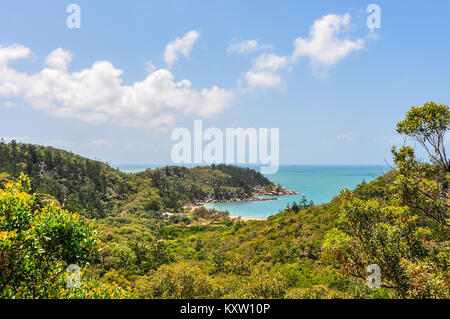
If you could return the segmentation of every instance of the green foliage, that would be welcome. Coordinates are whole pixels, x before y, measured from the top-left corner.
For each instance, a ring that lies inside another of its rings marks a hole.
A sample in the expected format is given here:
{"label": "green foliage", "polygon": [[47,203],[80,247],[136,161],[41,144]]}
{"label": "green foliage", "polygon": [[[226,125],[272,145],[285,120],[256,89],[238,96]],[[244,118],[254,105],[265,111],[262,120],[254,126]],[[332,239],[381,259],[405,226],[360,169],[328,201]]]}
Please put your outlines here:
{"label": "green foliage", "polygon": [[[448,107],[430,102],[421,107],[412,107],[404,121],[398,123],[398,132],[414,138],[424,146],[432,158],[432,164],[423,163],[416,159],[412,148],[405,146],[399,151],[393,149],[394,161],[398,169],[390,175],[388,184],[373,183],[359,186],[355,192],[344,192],[339,226],[329,232],[323,246],[324,251],[335,260],[344,273],[363,280],[367,276],[366,267],[371,264],[377,264],[381,269],[381,287],[393,291],[395,297],[410,298],[449,298],[449,232],[448,228],[450,211],[448,161],[446,157],[443,139],[449,128],[450,115]],[[429,144],[435,148],[431,152],[428,148]]]}
{"label": "green foliage", "polygon": [[8,144],[0,141],[0,181],[7,181],[13,178],[17,178],[22,171],[30,176],[31,185],[34,192],[53,196],[63,207],[81,214],[90,218],[103,218],[124,213],[139,213],[144,212],[153,213],[169,211],[174,212],[181,212],[184,205],[205,200],[224,200],[234,198],[247,198],[253,195],[255,187],[274,186],[271,182],[261,174],[251,169],[225,165],[213,165],[209,167],[197,167],[190,169],[183,167],[166,167],[147,171],[136,174],[125,174],[101,162],[87,159],[69,152],[48,147],[12,142]]}
{"label": "green foliage", "polygon": [[358,198],[365,200],[372,199],[377,199],[381,201],[388,201],[392,199],[395,194],[396,190],[393,184],[394,179],[396,174],[395,171],[390,171],[373,181],[369,183],[365,183],[358,185],[354,191]]}
{"label": "green foliage", "polygon": [[308,288],[294,288],[289,290],[286,294],[286,299],[347,299],[348,297],[347,295],[339,291],[331,289],[325,285],[315,285]]}
{"label": "green foliage", "polygon": [[[275,191],[277,187],[255,170],[226,165],[190,168],[170,166],[134,174],[124,174],[102,163],[89,160],[64,151],[12,142],[8,144],[0,143],[0,181],[11,181],[23,171],[30,175],[31,181],[21,176],[21,181],[7,184],[0,189],[0,297],[9,298],[135,298],[449,298],[449,198],[450,174],[443,139],[449,128],[449,111],[447,106],[430,102],[421,107],[413,107],[397,128],[398,132],[419,142],[430,153],[431,163],[424,163],[416,159],[412,148],[393,149],[394,161],[397,168],[372,182],[359,184],[354,191],[345,190],[328,204],[315,205],[304,198],[264,221],[246,221],[230,218],[228,213],[202,207],[187,209],[186,205],[196,206],[208,201],[250,198],[258,190]],[[83,267],[81,288],[67,290],[65,269],[68,263],[78,263]],[[365,285],[366,266],[377,263],[381,269],[382,289],[370,289]],[[86,218],[97,218],[99,237],[93,226],[82,217],[68,212],[62,208],[77,210]]]}
{"label": "green foliage", "polygon": [[299,212],[300,210],[309,208],[313,206],[314,204],[312,201],[308,202],[305,195],[304,196],[303,194],[302,199],[298,205],[294,200],[294,204],[293,202],[292,206],[286,208],[293,210],[295,212]]}
{"label": "green foliage", "polygon": [[434,102],[427,102],[422,107],[418,106],[413,106],[406,114],[406,118],[397,124],[397,132],[405,135],[420,143],[426,150],[431,158],[445,168],[447,172],[450,172],[450,163],[445,150],[445,135],[450,127],[450,111],[447,105],[438,104]]}
{"label": "green foliage", "polygon": [[111,168],[106,164],[81,157],[65,151],[52,148],[28,144],[23,144],[13,141],[8,144],[0,142],[0,173],[7,173],[13,178],[18,178],[22,171],[30,177],[32,190],[37,193],[48,194],[53,196],[66,208],[92,218],[98,218],[105,217],[107,213],[117,212],[122,204],[133,192],[133,187],[130,177]]}
{"label": "green foliage", "polygon": [[285,278],[279,273],[274,271],[269,273],[260,266],[253,268],[251,274],[242,287],[239,293],[240,298],[260,298],[267,299],[278,298],[283,298],[285,294],[287,286]]}
{"label": "green foliage", "polygon": [[147,281],[144,289],[139,288],[141,296],[151,296],[154,298],[181,298],[185,299],[194,298],[207,298],[211,297],[213,290],[213,284],[208,276],[204,274],[203,270],[199,266],[194,263],[188,262],[181,262],[174,264],[169,264],[161,266],[157,271],[153,273]]}
{"label": "green foliage", "polygon": [[[63,288],[55,298],[62,299],[117,299],[132,298],[136,296],[131,293],[129,288],[124,289],[110,282],[106,282],[107,278],[103,281],[87,276],[85,276],[82,272],[81,276],[82,280],[81,279],[80,287],[75,289]],[[61,282],[61,286],[65,284],[65,282]]]}
{"label": "green foliage", "polygon": [[399,200],[402,204],[408,206],[432,221],[434,221],[441,225],[448,225],[448,221],[450,209],[448,192],[450,178],[450,174],[446,174],[442,167],[428,164],[422,163],[415,158],[414,151],[411,147],[403,147],[398,153],[395,148],[393,149],[394,161],[398,168],[396,177],[393,183],[396,188]]}
{"label": "green foliage", "polygon": [[215,209],[208,209],[203,206],[195,208],[192,212],[192,215],[195,220],[201,219],[205,219],[215,221],[221,221],[228,220],[229,218],[229,212],[227,211],[219,211]]}
{"label": "green foliage", "polygon": [[77,264],[81,267],[92,260],[97,256],[99,243],[97,233],[91,224],[85,221],[79,215],[70,213],[53,204],[42,204],[34,194],[30,194],[31,188],[29,179],[21,173],[19,181],[7,184],[0,191],[0,297],[7,298],[57,298],[65,295],[66,266],[70,264]]}
{"label": "green foliage", "polygon": [[252,196],[255,187],[274,186],[271,182],[261,174],[251,169],[221,164],[202,167],[195,167],[191,169],[184,167],[169,166],[163,168],[145,171],[137,174],[138,178],[151,179],[151,186],[157,188],[163,201],[165,207],[174,210],[180,210],[183,205],[214,199],[215,200],[228,200],[234,198],[247,198]]}

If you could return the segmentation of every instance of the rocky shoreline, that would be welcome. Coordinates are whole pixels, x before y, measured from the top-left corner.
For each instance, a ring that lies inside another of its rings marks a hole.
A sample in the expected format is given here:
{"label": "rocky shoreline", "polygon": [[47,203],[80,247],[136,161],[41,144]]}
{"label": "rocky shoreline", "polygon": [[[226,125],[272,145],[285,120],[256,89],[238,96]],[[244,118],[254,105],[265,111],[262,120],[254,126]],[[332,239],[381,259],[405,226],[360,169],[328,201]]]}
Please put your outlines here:
{"label": "rocky shoreline", "polygon": [[270,188],[264,187],[255,187],[254,192],[251,197],[242,197],[227,199],[219,199],[212,197],[202,200],[197,200],[184,206],[194,207],[198,207],[203,205],[207,203],[224,203],[243,202],[260,201],[279,200],[275,197],[259,197],[262,196],[273,196],[296,195],[303,195],[293,190],[288,190],[280,186],[274,186]]}
{"label": "rocky shoreline", "polygon": [[288,190],[281,186],[275,186],[269,189],[268,189],[264,187],[255,187],[255,192],[254,196],[265,196],[270,195],[274,196],[291,195],[301,195],[303,194],[297,192],[294,190]]}

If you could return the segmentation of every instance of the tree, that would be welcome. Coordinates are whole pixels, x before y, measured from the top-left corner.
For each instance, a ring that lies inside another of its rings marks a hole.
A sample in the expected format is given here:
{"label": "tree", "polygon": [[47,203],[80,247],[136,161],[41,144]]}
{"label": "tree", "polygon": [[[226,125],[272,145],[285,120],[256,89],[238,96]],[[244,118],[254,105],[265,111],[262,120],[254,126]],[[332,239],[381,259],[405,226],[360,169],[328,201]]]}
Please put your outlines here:
{"label": "tree", "polygon": [[397,167],[396,177],[394,178],[394,182],[396,193],[401,205],[407,206],[419,213],[423,214],[425,218],[431,219],[432,221],[444,226],[448,226],[449,211],[450,209],[448,188],[449,186],[450,174],[445,174],[444,164],[440,162],[436,165],[430,165],[426,163],[422,163],[415,158],[414,151],[411,147],[406,146],[397,151],[395,147],[393,148],[394,162]]}
{"label": "tree", "polygon": [[342,208],[344,212],[341,216],[341,226],[329,233],[323,247],[326,252],[334,257],[342,271],[346,274],[364,280],[368,275],[366,268],[372,264],[377,264],[381,270],[381,287],[393,290],[398,297],[407,298],[449,298],[446,265],[449,261],[448,250],[448,244],[439,245],[439,236],[435,236],[430,228],[423,226],[420,218],[407,207],[386,205],[376,200],[361,200],[348,193]]}
{"label": "tree", "polygon": [[[107,296],[113,296],[112,290],[97,283],[89,282],[85,283],[80,291],[70,291],[66,288],[65,281],[67,276],[66,269],[69,264],[76,264],[82,267],[94,259],[98,252],[99,242],[95,228],[79,216],[62,209],[53,203],[47,204],[42,203],[36,195],[30,193],[31,188],[29,179],[22,173],[16,182],[7,183],[4,188],[0,190],[0,298],[50,298],[100,296],[99,291],[108,292]],[[90,292],[88,287],[95,287],[101,287],[96,292]]]}
{"label": "tree", "polygon": [[447,105],[438,104],[434,102],[427,102],[422,107],[418,106],[413,106],[406,114],[406,118],[397,124],[397,132],[415,140],[423,146],[431,158],[439,164],[443,166],[447,172],[450,172],[450,161],[447,157],[445,146],[445,136],[450,127],[450,111]]}
{"label": "tree", "polygon": [[[385,186],[391,190],[371,192],[390,195],[386,198],[358,198],[359,192],[343,192],[339,227],[329,232],[323,246],[324,251],[334,259],[337,265],[346,274],[364,280],[367,276],[366,267],[376,263],[381,269],[381,287],[392,290],[398,297],[409,298],[450,298],[448,266],[450,262],[449,228],[448,230],[450,204],[448,188],[450,179],[448,159],[445,152],[444,139],[449,129],[450,112],[447,106],[430,102],[421,107],[413,107],[407,112],[405,120],[398,123],[397,131],[419,142],[431,156],[432,163],[424,163],[415,158],[414,150],[406,145],[398,151],[393,147],[394,162],[397,167],[390,184]],[[360,190],[367,186],[361,185]]]}

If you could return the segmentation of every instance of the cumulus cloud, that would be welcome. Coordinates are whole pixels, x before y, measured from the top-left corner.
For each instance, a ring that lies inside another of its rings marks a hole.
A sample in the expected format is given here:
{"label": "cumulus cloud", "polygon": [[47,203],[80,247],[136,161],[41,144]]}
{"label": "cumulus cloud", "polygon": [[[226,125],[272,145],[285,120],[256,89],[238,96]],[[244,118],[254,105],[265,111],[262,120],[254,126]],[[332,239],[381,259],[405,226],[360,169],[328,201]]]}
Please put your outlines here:
{"label": "cumulus cloud", "polygon": [[70,52],[66,51],[61,48],[59,48],[55,50],[46,58],[46,64],[50,67],[56,69],[66,69],[72,60],[72,56]]}
{"label": "cumulus cloud", "polygon": [[275,54],[262,54],[255,59],[254,64],[254,69],[259,70],[268,70],[275,71],[285,66],[287,61],[286,57],[282,56],[279,56]]}
{"label": "cumulus cloud", "polygon": [[273,46],[265,44],[261,44],[259,39],[251,39],[249,40],[245,40],[238,42],[239,41],[234,41],[229,44],[227,51],[231,53],[240,53],[238,54],[253,52],[261,50],[273,48],[271,47]]}
{"label": "cumulus cloud", "polygon": [[28,57],[32,54],[30,49],[18,44],[15,44],[8,47],[4,47],[0,46],[1,51],[2,53],[0,56],[0,65],[4,65],[5,64],[9,61],[11,61]]}
{"label": "cumulus cloud", "polygon": [[55,117],[64,118],[75,118],[83,121],[96,123],[111,122],[126,126],[136,127],[155,128],[170,126],[174,124],[176,116],[180,114],[190,114],[204,117],[208,117],[222,112],[230,105],[234,95],[232,91],[213,86],[199,90],[192,89],[190,80],[176,81],[172,73],[165,69],[152,70],[144,80],[136,82],[130,85],[121,85],[121,78],[122,70],[115,68],[109,61],[97,61],[90,67],[77,72],[69,73],[68,68],[72,57],[70,53],[62,49],[57,49],[50,53],[46,60],[46,67],[36,74],[30,74],[18,71],[9,65],[12,61],[29,57],[31,53],[30,49],[20,45],[15,45],[8,47],[0,47],[0,96],[11,98],[21,98],[35,109],[43,111]]}
{"label": "cumulus cloud", "polygon": [[167,64],[170,69],[182,54],[184,57],[189,57],[191,50],[192,52],[193,47],[199,36],[199,34],[196,30],[192,30],[183,35],[182,39],[178,37],[167,45],[164,54],[164,59]]}
{"label": "cumulus cloud", "polygon": [[[110,61],[97,61],[91,67],[75,72],[69,72],[69,67],[73,57],[69,51],[59,48],[50,53],[45,60],[45,67],[39,72],[32,74],[22,72],[11,66],[11,62],[29,57],[33,54],[30,49],[19,44],[6,47],[0,46],[0,96],[14,101],[23,100],[36,109],[60,118],[74,118],[89,122],[99,123],[110,122],[125,126],[152,128],[170,127],[174,124],[177,116],[185,114],[207,117],[223,112],[231,103],[234,97],[234,91],[213,86],[209,88],[193,89],[190,80],[176,80],[169,68],[182,56],[188,57],[200,35],[196,30],[192,30],[168,44],[164,52],[164,59],[169,69],[158,69],[150,61],[146,63],[147,78],[124,86],[121,79],[122,70],[115,68]],[[285,56],[264,52],[253,59],[251,68],[242,74],[239,82],[244,83],[246,89],[266,89],[279,87],[284,84],[283,76],[301,56],[309,58],[315,71],[332,66],[353,52],[364,48],[364,41],[360,39],[352,40],[347,39],[347,31],[350,21],[350,14],[339,15],[329,14],[315,21],[309,32],[309,38],[295,38],[293,53]],[[254,39],[231,43],[227,51],[236,53],[255,52],[269,47]],[[11,100],[2,104],[9,108],[15,105]]]}
{"label": "cumulus cloud", "polygon": [[245,75],[245,79],[249,88],[260,88],[264,89],[276,87],[282,85],[282,80],[281,75],[279,71],[283,69],[287,66],[287,58],[283,56],[279,56],[273,53],[269,54],[263,53],[254,60],[253,63],[252,69],[248,71]]}
{"label": "cumulus cloud", "polygon": [[251,70],[246,73],[245,78],[247,82],[249,88],[262,88],[264,89],[276,87],[280,85],[282,81],[280,75],[272,73],[273,72],[257,71]]}
{"label": "cumulus cloud", "polygon": [[[260,55],[253,61],[252,68],[243,75],[248,88],[258,88],[267,89],[281,86],[283,83],[283,74],[287,71],[291,70],[297,60],[302,56],[308,57],[313,67],[313,74],[319,77],[326,76],[326,72],[330,66],[334,65],[354,51],[359,50],[364,48],[364,40],[361,39],[351,40],[341,38],[347,36],[347,31],[351,18],[349,14],[339,15],[329,14],[315,21],[310,29],[309,37],[305,39],[300,37],[294,40],[294,50],[292,54],[287,56],[281,56],[271,53],[264,53]],[[256,40],[249,40],[236,43],[229,47],[229,51],[238,52],[246,52],[257,49],[259,44]]]}
{"label": "cumulus cloud", "polygon": [[295,61],[299,56],[304,56],[308,57],[315,68],[326,68],[335,64],[347,56],[352,52],[364,48],[364,40],[360,39],[353,40],[342,39],[338,37],[346,34],[346,29],[349,25],[351,18],[349,14],[339,15],[329,14],[315,21],[309,32],[309,38],[304,39],[300,37],[294,40],[295,51],[292,57]]}

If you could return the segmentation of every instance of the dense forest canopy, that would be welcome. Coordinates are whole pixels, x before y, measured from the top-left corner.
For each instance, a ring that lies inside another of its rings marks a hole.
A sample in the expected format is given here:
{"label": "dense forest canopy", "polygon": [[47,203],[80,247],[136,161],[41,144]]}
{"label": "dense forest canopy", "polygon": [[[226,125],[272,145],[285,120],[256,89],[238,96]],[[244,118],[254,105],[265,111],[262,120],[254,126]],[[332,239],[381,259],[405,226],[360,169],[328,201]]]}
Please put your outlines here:
{"label": "dense forest canopy", "polygon": [[[429,161],[423,162],[416,158],[414,149],[408,146],[392,150],[395,169],[374,181],[360,184],[353,190],[344,190],[327,204],[314,205],[304,200],[265,220],[244,221],[230,218],[228,213],[199,207],[188,211],[183,206],[197,201],[251,196],[255,188],[276,186],[260,174],[249,169],[223,165],[191,168],[167,167],[134,174],[125,174],[102,163],[89,160],[68,152],[46,147],[18,143],[0,144],[0,298],[97,298],[114,297],[137,298],[450,298],[449,277],[450,250],[449,246],[450,176],[444,140],[450,125],[450,114],[448,106],[430,102],[410,109],[404,121],[398,123],[397,132],[421,144],[429,154]],[[69,289],[64,285],[65,269],[70,262],[82,266],[82,286],[76,289]],[[381,270],[380,288],[371,289],[366,285],[367,267],[376,264]]]}
{"label": "dense forest canopy", "polygon": [[180,211],[185,204],[199,200],[210,198],[218,199],[245,198],[252,196],[255,187],[274,186],[270,181],[261,174],[251,169],[225,165],[218,165],[190,168],[173,166],[150,170],[136,174],[127,174],[115,169],[104,163],[88,159],[63,150],[30,144],[17,143],[13,141],[7,144],[0,140],[0,178],[6,181],[7,177],[16,178],[23,172],[30,177],[32,190],[38,193],[52,195],[63,207],[92,218],[103,218],[109,215],[116,215],[123,211],[124,207],[130,209],[130,204],[138,202],[143,205],[146,210],[161,211]]}

